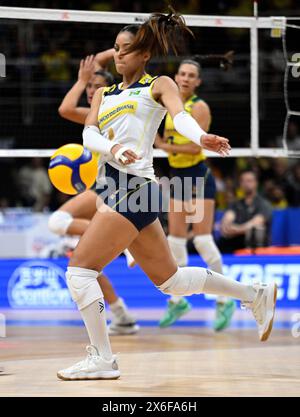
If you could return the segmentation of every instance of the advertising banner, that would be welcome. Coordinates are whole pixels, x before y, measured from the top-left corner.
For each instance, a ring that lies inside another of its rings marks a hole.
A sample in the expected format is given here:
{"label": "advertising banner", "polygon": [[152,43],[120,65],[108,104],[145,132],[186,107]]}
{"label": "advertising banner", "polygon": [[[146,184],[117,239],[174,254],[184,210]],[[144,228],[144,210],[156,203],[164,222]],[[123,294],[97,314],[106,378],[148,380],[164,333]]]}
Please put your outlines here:
{"label": "advertising banner", "polygon": [[[54,259],[13,259],[0,261],[0,308],[25,309],[72,309],[76,308],[71,299],[65,280],[65,272],[68,260],[64,258]],[[300,256],[224,256],[224,272],[227,277],[245,283],[252,283],[256,281],[268,282],[274,280],[278,285],[278,307],[291,308],[300,308]],[[138,266],[132,269],[127,268],[125,259],[122,255],[104,270],[121,296],[125,298],[129,306],[140,308],[163,307],[167,297],[159,292]],[[214,304],[215,296],[201,295],[190,297],[191,302],[197,307],[209,307]],[[205,266],[198,256],[192,255],[189,260],[189,265],[198,266]]]}

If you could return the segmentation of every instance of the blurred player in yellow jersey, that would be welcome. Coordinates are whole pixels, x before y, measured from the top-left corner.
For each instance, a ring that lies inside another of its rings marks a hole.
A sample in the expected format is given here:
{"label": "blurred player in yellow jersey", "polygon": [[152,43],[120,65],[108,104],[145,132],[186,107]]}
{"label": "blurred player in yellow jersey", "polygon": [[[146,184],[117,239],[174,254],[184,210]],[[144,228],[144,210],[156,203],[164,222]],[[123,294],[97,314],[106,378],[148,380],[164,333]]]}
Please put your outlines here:
{"label": "blurred player in yellow jersey", "polygon": [[[185,183],[185,197],[175,191],[171,194],[170,205],[170,210],[168,215],[169,229],[168,243],[179,266],[183,267],[187,265],[188,261],[187,244],[188,226],[186,222],[187,210],[175,211],[176,200],[188,201],[192,200],[194,204],[204,205],[203,221],[192,223],[193,242],[197,251],[209,268],[215,272],[222,273],[222,257],[214,241],[212,233],[214,218],[216,188],[214,179],[209,169],[204,162],[206,158],[201,147],[197,145],[176,131],[171,116],[167,114],[165,122],[164,137],[157,136],[155,145],[169,153],[168,158],[171,169],[171,177],[178,177],[182,180],[190,178],[192,186],[189,191]],[[194,93],[201,84],[201,68],[198,62],[193,60],[183,60],[175,77],[186,112],[190,113],[203,129],[208,131],[211,121],[211,114],[209,106]],[[168,301],[167,311],[159,323],[161,327],[168,327],[191,309],[191,304],[183,297],[172,296]],[[223,297],[217,297],[216,318],[214,324],[214,330],[219,331],[229,326],[231,318],[235,309],[235,301]],[[204,181],[204,200],[196,195],[196,177],[202,177]]]}
{"label": "blurred player in yellow jersey", "polygon": [[[58,110],[62,117],[79,124],[84,124],[86,117],[90,110],[90,107],[80,107],[78,104],[82,94],[86,93],[87,102],[90,105],[95,92],[98,88],[108,86],[113,83],[113,77],[109,72],[104,69],[109,61],[112,57],[112,49],[98,53],[95,57],[92,55],[87,57],[81,61],[77,81],[66,95],[63,100]],[[62,236],[81,236],[87,228],[96,211],[96,206],[97,194],[92,190],[88,190],[70,199],[51,215],[49,221],[49,228],[52,232]],[[103,273],[97,278],[103,293],[106,301],[109,305],[112,315],[112,321],[109,327],[110,334],[134,334],[140,329],[135,320],[128,311],[127,307],[123,299],[119,297],[107,276]],[[129,251],[124,251],[126,257],[128,266],[134,266],[134,260]]]}

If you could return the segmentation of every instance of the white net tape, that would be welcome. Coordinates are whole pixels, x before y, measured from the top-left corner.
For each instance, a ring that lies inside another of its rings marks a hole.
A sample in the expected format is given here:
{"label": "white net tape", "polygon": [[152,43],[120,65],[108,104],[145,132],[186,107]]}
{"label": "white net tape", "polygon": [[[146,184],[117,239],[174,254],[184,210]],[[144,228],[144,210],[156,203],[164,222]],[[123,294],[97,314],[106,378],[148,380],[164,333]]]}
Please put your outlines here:
{"label": "white net tape", "polygon": [[[72,10],[23,8],[9,7],[0,7],[0,18],[13,19],[35,20],[79,22],[125,24],[139,23],[144,21],[151,15],[144,13],[101,12],[82,11]],[[212,27],[235,28],[246,28],[250,29],[254,27],[261,29],[270,29],[274,27],[279,27],[283,28],[285,24],[285,17],[262,17],[260,18],[248,17],[226,16],[184,15],[187,25],[194,27]]]}
{"label": "white net tape", "polygon": [[[258,33],[260,29],[277,29],[282,30],[284,36],[287,25],[285,17],[258,17],[212,16],[185,15],[186,23],[192,27],[199,27],[249,29],[250,31],[251,89],[251,139],[249,148],[232,148],[231,157],[246,156],[253,156],[258,157],[263,156],[270,157],[293,156],[298,156],[299,152],[288,150],[286,144],[285,140],[283,140],[283,148],[261,148],[259,145],[259,125],[258,76]],[[142,22],[148,18],[149,14],[137,13],[99,12],[68,10],[41,9],[6,7],[0,7],[0,19],[17,19],[41,21],[70,22],[85,22],[121,24],[129,24]],[[0,157],[50,157],[54,151],[53,149],[0,149]],[[288,102],[286,98],[287,112],[286,126],[290,115],[300,115],[288,107]],[[166,153],[159,150],[154,150],[154,157],[166,157]],[[207,156],[212,157],[219,156],[213,153],[206,152]],[[287,67],[293,64],[287,60]],[[284,47],[286,48],[285,40],[283,40]],[[284,136],[286,132],[287,127],[285,126]],[[285,79],[285,90],[287,83]]]}

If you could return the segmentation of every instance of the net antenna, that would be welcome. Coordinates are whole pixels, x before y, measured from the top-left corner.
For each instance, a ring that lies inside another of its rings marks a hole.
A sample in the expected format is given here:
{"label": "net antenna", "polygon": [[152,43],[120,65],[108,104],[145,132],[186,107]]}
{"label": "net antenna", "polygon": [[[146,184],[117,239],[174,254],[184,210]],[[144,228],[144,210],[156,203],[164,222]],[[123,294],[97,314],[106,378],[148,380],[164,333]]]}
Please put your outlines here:
{"label": "net antenna", "polygon": [[[288,54],[287,41],[286,36],[287,28],[291,28],[293,29],[300,30],[300,25],[290,24],[288,22],[282,32],[282,39],[283,53],[285,61],[284,84],[284,98],[286,109],[286,116],[284,126],[282,143],[283,145],[283,149],[285,150],[289,157],[300,157],[300,151],[294,150],[289,149],[287,141],[288,135],[288,129],[291,116],[300,117],[300,111],[295,110],[291,109],[289,101],[289,94],[288,83],[290,71],[295,77],[300,78],[300,55],[295,53],[296,61],[291,61]],[[298,17],[297,20],[300,20]]]}
{"label": "net antenna", "polygon": [[[259,75],[258,71],[259,67],[258,56],[258,33],[260,29],[281,30],[285,35],[286,25],[286,17],[258,17],[258,0],[253,1],[253,16],[248,17],[228,16],[185,15],[184,17],[188,26],[193,27],[248,29],[250,32],[250,42],[251,50],[250,54],[251,68],[251,103],[250,107],[251,119],[250,148],[233,148],[231,152],[231,156],[259,157],[261,156],[274,157],[296,155],[295,152],[288,150],[286,144],[281,148],[261,148],[259,145]],[[10,19],[13,21],[20,19],[30,21],[36,20],[41,21],[68,22],[81,22],[111,24],[124,24],[142,23],[151,15],[142,13],[103,12],[68,10],[52,9],[32,8],[0,7],[0,19]],[[48,157],[52,155],[54,149],[0,149],[0,157]],[[167,157],[166,153],[161,150],[154,150],[154,157]],[[297,114],[290,109],[286,100],[288,117]],[[218,156],[217,154],[206,152],[207,156],[214,157]],[[286,43],[284,35],[283,38],[284,46],[286,49]],[[287,80],[285,80],[285,86],[287,90]]]}
{"label": "net antenna", "polygon": [[254,156],[256,156],[258,152],[259,148],[259,65],[258,58],[259,54],[258,37],[258,4],[257,0],[254,0],[253,5],[253,13],[254,15],[252,27],[250,29],[250,34],[251,58],[251,70],[250,74],[251,80],[251,148],[253,152]]}

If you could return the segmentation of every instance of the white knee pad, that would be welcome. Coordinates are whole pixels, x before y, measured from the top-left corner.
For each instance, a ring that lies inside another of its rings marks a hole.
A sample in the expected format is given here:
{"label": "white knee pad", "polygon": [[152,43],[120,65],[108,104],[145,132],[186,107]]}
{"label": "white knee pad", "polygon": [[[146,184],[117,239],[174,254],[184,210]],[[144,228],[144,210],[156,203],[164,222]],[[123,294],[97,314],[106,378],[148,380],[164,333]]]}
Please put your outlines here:
{"label": "white knee pad", "polygon": [[51,214],[51,215],[48,221],[48,227],[50,231],[54,233],[62,236],[65,235],[69,227],[73,220],[73,218],[68,212],[60,210],[58,210]]}
{"label": "white knee pad", "polygon": [[67,269],[66,276],[67,284],[73,300],[77,305],[79,310],[84,309],[98,299],[103,298],[103,294],[101,289],[97,281],[98,272],[93,270],[77,267],[68,267]]}
{"label": "white knee pad", "polygon": [[205,235],[198,235],[194,237],[193,242],[195,247],[199,254],[203,259],[206,264],[207,264],[208,268],[215,272],[222,273],[222,259],[221,254],[211,234],[207,234]]}
{"label": "white knee pad", "polygon": [[204,287],[208,273],[206,269],[198,267],[184,267],[178,269],[174,275],[161,285],[157,287],[159,290],[165,294],[177,296],[187,296],[195,294],[199,294],[203,292]]}
{"label": "white knee pad", "polygon": [[187,240],[186,238],[175,237],[171,235],[170,234],[167,238],[169,246],[178,266],[185,267],[188,263]]}

